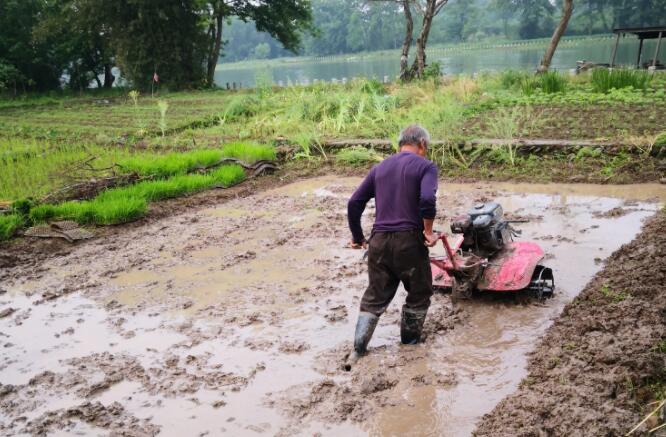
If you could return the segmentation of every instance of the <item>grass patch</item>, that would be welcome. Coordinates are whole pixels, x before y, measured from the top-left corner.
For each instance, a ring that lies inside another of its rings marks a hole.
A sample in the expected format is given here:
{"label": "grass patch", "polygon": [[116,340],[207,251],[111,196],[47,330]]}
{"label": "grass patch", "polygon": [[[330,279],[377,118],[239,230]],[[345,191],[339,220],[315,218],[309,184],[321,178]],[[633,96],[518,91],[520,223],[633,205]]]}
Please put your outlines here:
{"label": "grass patch", "polygon": [[21,215],[17,214],[10,214],[8,215],[0,215],[0,241],[7,240],[11,238],[23,225],[23,219]]}
{"label": "grass patch", "polygon": [[371,163],[381,162],[383,158],[380,154],[373,150],[360,146],[345,148],[336,154],[335,157],[336,162],[341,164],[353,166],[365,166]]}
{"label": "grass patch", "polygon": [[145,214],[148,202],[177,197],[194,193],[216,187],[229,187],[243,180],[245,176],[244,170],[240,166],[232,165],[221,167],[207,174],[180,175],[164,180],[147,181],[126,187],[110,189],[102,193],[90,201],[78,201],[66,202],[56,205],[41,205],[34,208],[29,212],[31,220],[38,223],[59,219],[73,220],[81,224],[109,225],[129,222],[137,219]]}
{"label": "grass patch", "polygon": [[592,71],[591,82],[593,90],[597,92],[606,93],[613,89],[631,88],[645,90],[650,83],[651,77],[649,73],[640,70],[620,69],[615,69],[597,68]]}

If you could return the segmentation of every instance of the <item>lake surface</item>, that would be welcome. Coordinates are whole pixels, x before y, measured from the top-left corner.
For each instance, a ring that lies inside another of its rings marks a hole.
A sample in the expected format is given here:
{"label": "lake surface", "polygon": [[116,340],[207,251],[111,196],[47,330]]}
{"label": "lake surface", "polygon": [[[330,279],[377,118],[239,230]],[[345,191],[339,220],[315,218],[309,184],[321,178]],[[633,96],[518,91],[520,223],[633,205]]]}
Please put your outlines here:
{"label": "lake surface", "polygon": [[[292,58],[259,62],[224,63],[218,65],[215,77],[217,85],[223,87],[228,83],[242,84],[243,87],[254,87],[257,77],[262,77],[279,84],[299,83],[306,84],[316,80],[326,82],[361,77],[394,80],[399,71],[399,51],[391,53],[339,56],[317,60],[306,58]],[[535,70],[545,50],[546,44],[526,43],[507,43],[508,47],[497,47],[481,49],[434,48],[428,51],[428,60],[441,62],[443,74],[470,74],[484,71],[523,70]],[[614,37],[563,41],[556,52],[552,64],[553,69],[567,71],[575,67],[578,60],[587,60],[600,63],[609,63],[614,45]],[[615,64],[635,64],[638,51],[638,38],[627,37],[621,41]],[[644,62],[653,57],[657,40],[645,41],[642,59]],[[666,63],[666,41],[662,41],[659,57],[662,63]]]}

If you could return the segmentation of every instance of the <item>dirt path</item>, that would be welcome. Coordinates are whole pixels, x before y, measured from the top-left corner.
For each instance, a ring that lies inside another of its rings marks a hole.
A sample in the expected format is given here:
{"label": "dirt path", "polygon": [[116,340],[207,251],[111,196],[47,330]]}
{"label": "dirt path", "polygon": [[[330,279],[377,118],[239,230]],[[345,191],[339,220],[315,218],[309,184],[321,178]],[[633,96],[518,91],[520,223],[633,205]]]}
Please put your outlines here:
{"label": "dirt path", "polygon": [[[660,381],[662,393],[666,382],[666,250],[666,213],[662,212],[649,223],[637,239],[618,250],[606,263],[606,268],[589,283],[577,298],[566,307],[562,315],[546,333],[544,339],[532,353],[528,366],[530,371],[519,390],[504,400],[482,420],[477,431],[478,436],[597,435],[624,435],[650,411],[654,409],[655,391]],[[657,425],[657,418],[653,418],[638,430],[641,435]]]}
{"label": "dirt path", "polygon": [[[543,244],[558,281],[558,295],[544,304],[484,298],[453,308],[447,295],[435,295],[426,329],[427,343],[412,348],[398,345],[398,320],[403,291],[382,318],[368,356],[349,373],[340,371],[341,360],[349,349],[359,298],[366,281],[361,252],[346,249],[346,200],[359,179],[331,177],[311,179],[164,218],[98,239],[40,263],[19,265],[4,271],[0,302],[0,336],[0,430],[4,434],[48,434],[56,431],[104,436],[110,431],[126,435],[309,435],[399,435],[468,435],[481,416],[514,390],[526,373],[527,354],[561,309],[572,300],[616,248],[634,238],[643,220],[659,208],[654,202],[624,200],[666,198],[663,186],[543,186],[496,184],[443,185],[439,202],[449,215],[466,210],[473,202],[497,198],[512,215],[532,220],[522,227],[525,237]],[[364,225],[370,227],[373,211],[370,207]]]}

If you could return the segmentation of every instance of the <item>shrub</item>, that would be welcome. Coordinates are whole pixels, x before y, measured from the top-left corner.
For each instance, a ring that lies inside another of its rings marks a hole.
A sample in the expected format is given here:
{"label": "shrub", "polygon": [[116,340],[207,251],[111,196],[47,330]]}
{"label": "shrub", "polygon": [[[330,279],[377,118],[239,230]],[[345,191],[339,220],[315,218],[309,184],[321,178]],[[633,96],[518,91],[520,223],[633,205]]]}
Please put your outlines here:
{"label": "shrub", "polygon": [[441,75],[441,64],[438,62],[433,62],[425,66],[423,73],[423,79],[438,79]]}
{"label": "shrub", "polygon": [[645,90],[650,83],[651,77],[646,71],[623,69],[615,69],[597,68],[592,71],[591,83],[594,91],[603,93],[607,93],[613,89],[619,89],[631,87],[635,89]]}
{"label": "shrub", "polygon": [[7,240],[13,236],[19,228],[20,229],[23,225],[23,219],[21,215],[17,214],[10,214],[8,215],[0,215],[0,241]]}

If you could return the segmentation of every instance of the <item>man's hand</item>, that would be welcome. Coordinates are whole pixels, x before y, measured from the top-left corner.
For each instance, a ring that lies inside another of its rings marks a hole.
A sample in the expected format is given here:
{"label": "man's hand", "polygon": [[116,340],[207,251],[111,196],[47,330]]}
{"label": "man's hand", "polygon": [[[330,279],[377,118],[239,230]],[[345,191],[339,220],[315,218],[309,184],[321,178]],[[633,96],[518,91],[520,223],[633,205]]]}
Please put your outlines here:
{"label": "man's hand", "polygon": [[367,243],[364,239],[362,242],[358,243],[351,240],[349,244],[349,247],[353,249],[367,249]]}
{"label": "man's hand", "polygon": [[425,240],[424,244],[428,247],[434,247],[437,242],[440,238],[440,234],[431,231],[431,232],[424,231]]}

